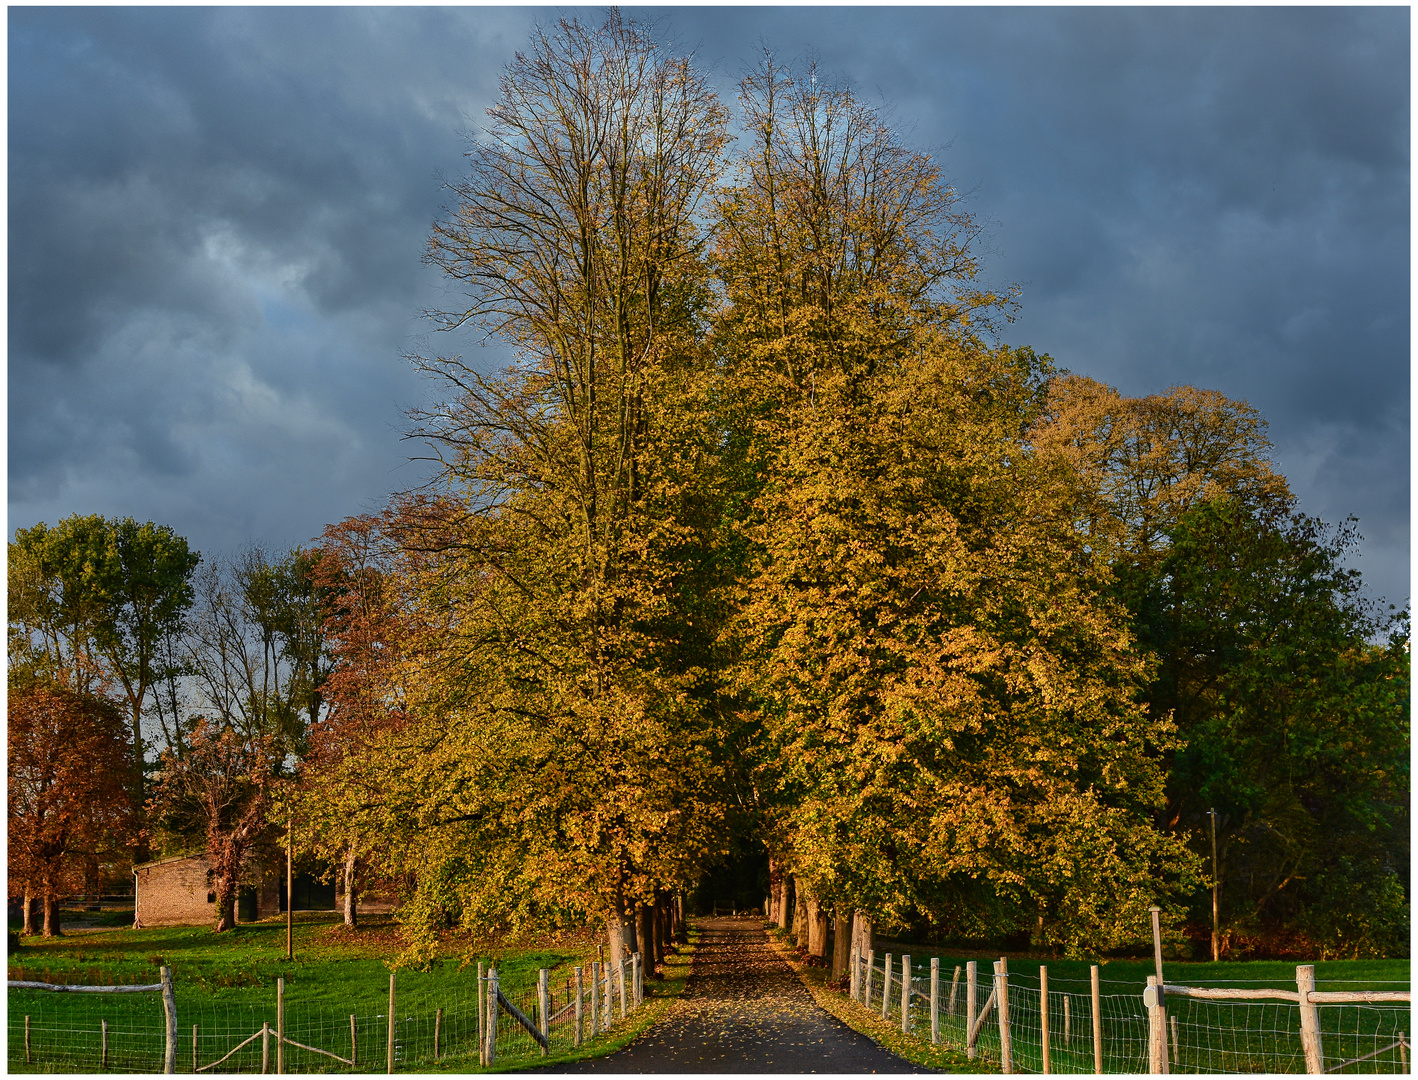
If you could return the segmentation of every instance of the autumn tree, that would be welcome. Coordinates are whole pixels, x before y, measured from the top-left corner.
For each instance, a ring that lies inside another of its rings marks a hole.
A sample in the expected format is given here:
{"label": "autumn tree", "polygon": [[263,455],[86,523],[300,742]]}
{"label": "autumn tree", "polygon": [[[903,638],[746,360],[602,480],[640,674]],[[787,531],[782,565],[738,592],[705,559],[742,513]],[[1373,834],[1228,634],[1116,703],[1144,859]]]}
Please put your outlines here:
{"label": "autumn tree", "polygon": [[277,741],[272,735],[243,730],[235,726],[199,717],[193,721],[180,746],[163,751],[149,810],[152,817],[178,832],[197,832],[205,839],[207,859],[215,878],[217,933],[235,927],[235,904],[241,871],[266,827],[278,759]]}
{"label": "autumn tree", "polygon": [[23,888],[28,932],[31,896],[43,898],[43,936],[58,934],[58,899],[83,884],[85,865],[131,843],[135,821],[132,794],[132,750],[121,709],[101,697],[42,680],[15,681],[12,676],[8,699],[8,787],[7,791],[8,873],[11,888]]}
{"label": "autumn tree", "polygon": [[191,580],[200,558],[171,528],[132,520],[75,515],[50,528],[43,523],[18,531],[8,553],[10,659],[85,694],[105,678],[121,691],[129,710],[135,782],[141,783],[144,754],[142,719],[155,686],[166,674],[160,661],[183,630],[185,614],[194,597]]}
{"label": "autumn tree", "polygon": [[705,426],[701,313],[709,301],[697,214],[713,182],[725,136],[725,111],[688,59],[674,56],[642,27],[612,11],[599,29],[566,20],[535,32],[530,48],[508,65],[488,125],[470,148],[468,176],[450,185],[455,203],[433,231],[428,256],[464,294],[466,304],[434,316],[444,330],[472,325],[509,343],[516,358],[500,376],[485,376],[457,356],[419,361],[451,391],[445,406],[423,415],[420,431],[441,454],[449,504],[417,544],[442,545],[449,556],[423,579],[423,602],[444,604],[455,632],[427,670],[440,688],[425,708],[439,710],[438,751],[449,754],[443,777],[461,777],[453,804],[480,860],[507,860],[497,872],[534,875],[546,902],[606,912],[614,951],[621,949],[635,904],[648,905],[685,865],[687,838],[707,835],[698,814],[712,804],[680,796],[713,774],[700,763],[706,741],[693,663],[677,651],[682,577],[698,544],[694,521],[715,434]]}

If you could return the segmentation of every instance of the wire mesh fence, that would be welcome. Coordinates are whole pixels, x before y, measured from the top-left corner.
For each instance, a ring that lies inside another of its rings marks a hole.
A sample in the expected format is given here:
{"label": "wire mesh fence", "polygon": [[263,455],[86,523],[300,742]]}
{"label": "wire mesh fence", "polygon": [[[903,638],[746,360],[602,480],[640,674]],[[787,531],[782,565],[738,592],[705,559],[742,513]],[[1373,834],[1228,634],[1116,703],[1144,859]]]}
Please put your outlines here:
{"label": "wire mesh fence", "polygon": [[[1049,977],[1046,969],[1013,970],[990,962],[974,962],[943,970],[930,962],[870,954],[854,957],[850,993],[876,1016],[900,1025],[903,1033],[958,1049],[985,1066],[1023,1073],[1145,1073],[1153,1070],[1149,1010],[1135,982],[1098,978],[1096,992],[1092,980]],[[1202,1000],[1169,994],[1165,998],[1164,1040],[1168,1071],[1179,1073],[1306,1073],[1299,1002]],[[1371,1073],[1407,1072],[1411,1021],[1408,1001],[1365,1001],[1316,1005],[1321,1056],[1324,1072]],[[1335,981],[1319,989],[1330,992],[1360,989]],[[1385,984],[1407,993],[1408,982]],[[1361,989],[1372,991],[1378,984],[1368,980]]]}
{"label": "wire mesh fence", "polygon": [[[477,989],[400,992],[394,982],[392,1021],[389,1007],[369,1008],[370,993],[361,994],[361,1006],[350,1009],[265,992],[261,998],[238,1002],[203,999],[178,993],[176,1011],[176,1071],[186,1073],[291,1073],[400,1071],[454,1058],[466,1072],[486,1063],[503,1064],[545,1055],[568,1051],[623,1023],[642,1001],[638,956],[619,966],[594,964],[582,971],[545,972],[538,982],[514,985],[494,980],[493,973],[475,982]],[[8,1072],[163,1073],[167,1048],[166,1015],[160,994],[83,994],[12,988],[8,990]],[[496,1008],[488,1004],[495,990],[499,996]]]}

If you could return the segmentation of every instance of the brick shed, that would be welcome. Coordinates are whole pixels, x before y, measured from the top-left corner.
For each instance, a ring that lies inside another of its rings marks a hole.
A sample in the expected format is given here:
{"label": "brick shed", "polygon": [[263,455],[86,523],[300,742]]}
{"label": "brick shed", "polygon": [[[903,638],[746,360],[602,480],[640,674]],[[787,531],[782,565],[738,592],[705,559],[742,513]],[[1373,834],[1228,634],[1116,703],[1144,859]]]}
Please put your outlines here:
{"label": "brick shed", "polygon": [[[198,925],[215,921],[215,886],[206,853],[198,853],[171,857],[135,866],[135,925],[142,927],[165,925]],[[278,865],[264,866],[253,860],[242,873],[235,911],[237,922],[252,922],[282,914],[285,909],[285,873],[284,860]],[[333,910],[336,905],[335,887],[306,872],[297,872],[294,879],[294,910]]]}

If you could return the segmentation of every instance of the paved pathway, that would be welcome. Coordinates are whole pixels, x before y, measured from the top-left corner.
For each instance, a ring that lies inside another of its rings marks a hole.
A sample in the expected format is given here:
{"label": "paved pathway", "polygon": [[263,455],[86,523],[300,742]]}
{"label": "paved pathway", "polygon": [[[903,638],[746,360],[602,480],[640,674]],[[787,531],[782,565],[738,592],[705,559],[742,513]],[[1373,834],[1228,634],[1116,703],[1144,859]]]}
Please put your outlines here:
{"label": "paved pathway", "polygon": [[760,918],[720,918],[703,920],[690,979],[681,998],[672,1004],[664,1017],[629,1046],[609,1055],[568,1065],[558,1071],[628,1073],[729,1073],[754,1072],[903,1073],[926,1071],[884,1050],[816,1005],[810,992],[767,940]]}

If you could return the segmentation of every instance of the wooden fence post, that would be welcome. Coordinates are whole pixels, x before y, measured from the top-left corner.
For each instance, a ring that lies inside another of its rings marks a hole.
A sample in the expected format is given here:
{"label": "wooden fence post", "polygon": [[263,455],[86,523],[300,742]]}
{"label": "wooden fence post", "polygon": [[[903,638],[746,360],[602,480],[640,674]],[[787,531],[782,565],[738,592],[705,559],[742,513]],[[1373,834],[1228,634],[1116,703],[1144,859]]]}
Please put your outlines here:
{"label": "wooden fence post", "polygon": [[859,1001],[859,990],[860,980],[859,975],[860,953],[859,946],[853,944],[850,958],[851,968],[849,980],[850,984],[850,997],[855,1001]]}
{"label": "wooden fence post", "polygon": [[479,1066],[486,1066],[485,1053],[486,994],[484,967],[483,962],[479,960],[477,969],[478,977],[477,1002],[478,1008],[477,1027]]}
{"label": "wooden fence post", "polygon": [[954,1017],[956,1008],[958,988],[960,980],[962,969],[960,965],[956,965],[954,970],[947,1010],[947,1016]]}
{"label": "wooden fence post", "polygon": [[592,961],[591,966],[591,992],[590,996],[591,1016],[591,1031],[593,1037],[598,1036],[600,1032],[599,996],[600,992],[600,965],[599,961]]}
{"label": "wooden fence post", "polygon": [[1000,1034],[1000,1047],[1001,1069],[1003,1074],[1012,1074],[1012,1048],[1010,1039],[1007,958],[1001,958],[995,965],[996,1008]]}
{"label": "wooden fence post", "polygon": [[[192,1040],[193,1072],[194,1074],[198,1071],[199,1060],[198,1037],[199,1025],[193,1025]],[[106,1023],[105,1025],[105,1058],[106,1056]]]}
{"label": "wooden fence post", "polygon": [[1314,967],[1310,964],[1296,967],[1296,979],[1299,1001],[1301,1041],[1306,1063],[1306,1071],[1310,1074],[1320,1074],[1324,1072],[1322,1043],[1316,1006],[1310,1001],[1310,995],[1315,989]]}
{"label": "wooden fence post", "polygon": [[176,1074],[176,1057],[177,1021],[172,971],[171,967],[163,965],[160,969],[161,992],[165,1016],[165,1041],[164,1074]]}
{"label": "wooden fence post", "polygon": [[901,1025],[903,1034],[909,1034],[910,997],[912,980],[911,959],[910,955],[902,955]]}
{"label": "wooden fence post", "polygon": [[484,1057],[486,1066],[494,1065],[496,1057],[498,977],[496,967],[490,967],[486,986],[487,1008],[487,1027],[484,1044]]}
{"label": "wooden fence post", "polygon": [[625,969],[626,961],[622,958],[619,962],[617,972],[617,989],[619,994],[620,1008],[620,1018],[623,1022],[627,1016],[626,987]]}
{"label": "wooden fence post", "polygon": [[1100,969],[1098,965],[1090,965],[1092,1026],[1095,1073],[1100,1075],[1103,1071],[1103,1042],[1100,987]]}
{"label": "wooden fence post", "polygon": [[1149,1048],[1149,1072],[1155,1075],[1163,1073],[1162,1061],[1165,1055],[1163,1044],[1164,1035],[1161,1009],[1158,1003],[1157,980],[1156,975],[1148,975],[1147,980],[1147,989],[1144,995],[1144,1004],[1148,1014]]}
{"label": "wooden fence post", "polygon": [[441,1006],[436,1009],[433,1048],[433,1056],[435,1063],[439,1061],[440,1057],[441,1041],[441,1028],[444,1010]]}
{"label": "wooden fence post", "polygon": [[262,1066],[261,1071],[263,1075],[269,1073],[269,1023],[263,1021],[262,1036]]}
{"label": "wooden fence post", "polygon": [[351,1054],[351,1067],[356,1068],[358,1063],[357,1052],[357,1032],[356,1017],[353,1013],[350,1018]]}
{"label": "wooden fence post", "polygon": [[884,959],[884,981],[881,1005],[881,1017],[884,1021],[888,1015],[891,996],[890,992],[892,976],[894,968],[892,953],[887,952]]}
{"label": "wooden fence post", "polygon": [[25,1017],[24,1038],[26,1061],[28,1063],[32,1063],[31,1033],[31,1017],[27,1014]]}
{"label": "wooden fence post", "polygon": [[1049,999],[1047,966],[1040,965],[1040,1007],[1041,1011],[1040,1024],[1041,1041],[1042,1073],[1048,1075],[1051,1071],[1050,1042],[1049,1033]]}
{"label": "wooden fence post", "polygon": [[577,965],[574,969],[574,988],[575,996],[574,1019],[574,1046],[579,1048],[582,1044],[583,1036],[583,997],[584,993],[583,980],[583,968]]}
{"label": "wooden fence post", "polygon": [[386,1052],[386,1071],[391,1074],[394,1070],[395,1022],[396,997],[395,990],[395,974],[391,972],[389,979],[389,991]]}
{"label": "wooden fence post", "polygon": [[874,975],[874,949],[869,949],[867,953],[867,961],[865,975],[866,980],[864,990],[863,1003],[866,1008],[870,1009],[871,1005],[871,986]]}
{"label": "wooden fence post", "polygon": [[974,1040],[969,1039],[969,1033],[973,1030],[977,1005],[977,961],[970,961],[966,963],[967,975],[966,1020],[965,1030],[967,1037],[967,1057],[972,1060],[978,1056],[978,1051]]}
{"label": "wooden fence post", "polygon": [[933,1045],[939,1043],[939,984],[940,964],[939,957],[931,958],[930,995],[931,1031],[931,1041]]}
{"label": "wooden fence post", "polygon": [[[538,974],[538,1026],[541,1032],[549,1041],[550,1025],[549,976],[548,969],[540,968]],[[542,1056],[546,1056],[549,1052],[549,1047],[542,1047]]]}
{"label": "wooden fence post", "polygon": [[277,979],[276,1030],[276,1075],[284,1075],[284,982],[283,978]]}
{"label": "wooden fence post", "polygon": [[1071,1033],[1070,994],[1065,992],[1061,995],[1062,999],[1063,1025],[1063,1042],[1066,1050],[1071,1046]]}

